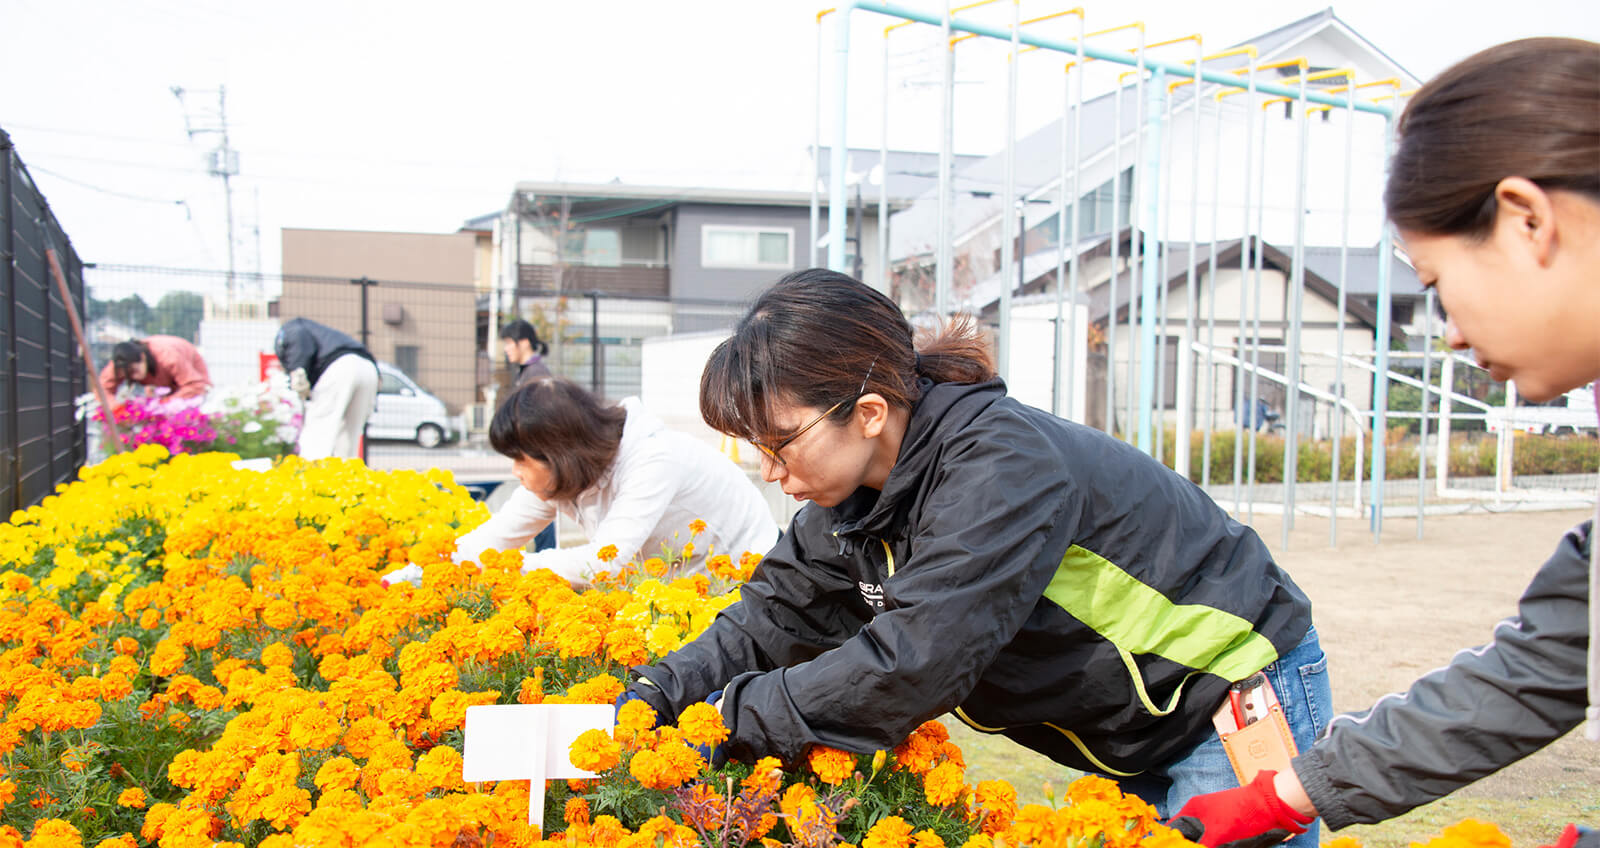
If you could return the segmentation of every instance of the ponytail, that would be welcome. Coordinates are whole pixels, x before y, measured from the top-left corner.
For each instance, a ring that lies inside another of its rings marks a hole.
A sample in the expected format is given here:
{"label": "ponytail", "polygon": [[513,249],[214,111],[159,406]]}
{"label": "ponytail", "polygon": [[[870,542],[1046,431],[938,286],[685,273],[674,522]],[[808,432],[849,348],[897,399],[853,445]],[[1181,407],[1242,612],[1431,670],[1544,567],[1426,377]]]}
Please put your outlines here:
{"label": "ponytail", "polygon": [[994,379],[996,373],[987,336],[969,314],[958,314],[936,329],[918,332],[916,340],[915,373],[936,383],[974,383]]}

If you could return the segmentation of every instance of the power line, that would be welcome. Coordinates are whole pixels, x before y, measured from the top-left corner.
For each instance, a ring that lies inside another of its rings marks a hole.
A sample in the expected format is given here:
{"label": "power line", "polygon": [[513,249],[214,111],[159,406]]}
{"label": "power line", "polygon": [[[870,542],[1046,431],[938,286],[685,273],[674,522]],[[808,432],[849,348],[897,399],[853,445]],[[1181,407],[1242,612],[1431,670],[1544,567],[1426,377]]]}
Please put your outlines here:
{"label": "power line", "polygon": [[132,201],[162,204],[168,204],[181,206],[185,208],[186,217],[192,217],[192,212],[186,200],[181,199],[175,200],[148,197],[121,192],[94,185],[33,164],[27,169],[31,172],[42,173],[71,184],[97,192]]}

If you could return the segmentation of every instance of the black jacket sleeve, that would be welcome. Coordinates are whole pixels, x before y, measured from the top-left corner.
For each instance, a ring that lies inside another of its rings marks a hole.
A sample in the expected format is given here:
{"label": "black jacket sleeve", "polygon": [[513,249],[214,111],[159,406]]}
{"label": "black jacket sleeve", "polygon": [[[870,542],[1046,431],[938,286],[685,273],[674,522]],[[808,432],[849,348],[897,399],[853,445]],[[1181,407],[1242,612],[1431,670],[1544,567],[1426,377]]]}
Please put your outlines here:
{"label": "black jacket sleeve", "polygon": [[284,324],[277,333],[275,340],[275,353],[285,374],[291,374],[298,369],[306,369],[309,378],[313,359],[317,351],[314,341],[297,318]]}
{"label": "black jacket sleeve", "polygon": [[1367,712],[1336,717],[1322,740],[1294,760],[1294,769],[1320,815],[1330,828],[1384,821],[1446,795],[1545,747],[1583,721],[1586,702],[1586,654],[1588,642],[1588,551],[1593,531],[1588,522],[1568,532],[1520,599],[1518,615],[1497,625],[1490,644],[1460,652],[1449,665],[1420,678],[1404,693],[1386,696]]}
{"label": "black jacket sleeve", "polygon": [[790,527],[740,590],[740,601],[723,610],[705,633],[652,666],[639,666],[633,670],[640,680],[628,687],[649,702],[663,721],[669,722],[686,707],[700,701],[743,672],[776,670],[805,661],[840,644],[863,625],[869,614],[837,552],[836,542],[828,535],[826,512],[809,506],[797,514]]}
{"label": "black jacket sleeve", "polygon": [[[730,722],[729,757],[746,760],[769,754],[793,762],[813,743],[862,753],[894,747],[922,722],[960,705],[999,652],[1012,641],[1038,603],[1076,527],[1066,516],[1078,514],[1062,473],[1039,473],[1039,457],[1047,455],[1046,444],[1034,441],[1025,422],[987,438],[957,438],[946,445],[925,498],[907,519],[911,554],[883,583],[885,608],[842,644],[799,664],[771,671],[753,671],[737,677],[725,688],[723,712]],[[972,498],[972,492],[993,490],[992,479],[1005,479],[1008,485],[992,496]]]}

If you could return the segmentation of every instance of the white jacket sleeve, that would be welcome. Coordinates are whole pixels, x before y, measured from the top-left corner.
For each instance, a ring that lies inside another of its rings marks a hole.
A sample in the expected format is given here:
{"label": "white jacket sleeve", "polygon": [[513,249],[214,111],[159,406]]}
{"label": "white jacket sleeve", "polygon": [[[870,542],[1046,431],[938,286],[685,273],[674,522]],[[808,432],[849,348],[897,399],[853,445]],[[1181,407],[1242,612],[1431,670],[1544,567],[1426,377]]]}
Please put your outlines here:
{"label": "white jacket sleeve", "polygon": [[548,550],[525,556],[524,571],[545,567],[573,582],[585,582],[589,575],[602,567],[597,554],[602,547],[614,544],[621,562],[638,553],[645,557],[657,555],[659,551],[640,551],[641,547],[654,536],[658,525],[677,495],[682,475],[674,458],[663,451],[628,458],[619,464],[611,485],[614,497],[605,509],[588,541],[580,546]]}
{"label": "white jacket sleeve", "polygon": [[540,498],[533,492],[519,485],[505,504],[486,522],[458,539],[454,560],[458,563],[466,561],[477,562],[485,550],[510,550],[524,547],[555,518],[556,512],[554,505]]}

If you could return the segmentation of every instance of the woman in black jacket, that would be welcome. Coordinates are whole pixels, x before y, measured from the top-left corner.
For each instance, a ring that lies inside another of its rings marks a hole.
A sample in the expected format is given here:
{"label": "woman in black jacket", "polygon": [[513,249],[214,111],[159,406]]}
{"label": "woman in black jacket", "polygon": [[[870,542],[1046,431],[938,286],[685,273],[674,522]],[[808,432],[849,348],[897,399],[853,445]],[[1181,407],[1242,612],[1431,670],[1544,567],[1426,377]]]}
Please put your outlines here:
{"label": "woman in black jacket", "polygon": [[[1492,47],[1462,61],[1419,90],[1399,121],[1399,147],[1390,168],[1385,205],[1423,285],[1436,287],[1449,316],[1445,339],[1455,349],[1470,349],[1496,379],[1514,379],[1519,394],[1539,402],[1600,379],[1600,75],[1600,43],[1539,37]],[[1263,786],[1200,798],[1182,812],[1202,825],[1208,846],[1250,837],[1276,827],[1279,809],[1321,817],[1332,829],[1383,821],[1451,793],[1540,749],[1584,722],[1588,703],[1588,737],[1600,742],[1600,611],[1591,604],[1599,579],[1591,520],[1566,533],[1521,598],[1517,615],[1498,624],[1488,644],[1458,653],[1449,665],[1420,678],[1404,693],[1385,697],[1364,713],[1338,716],[1326,736]],[[1580,845],[1600,845],[1600,835],[1590,832]],[[1579,838],[1569,827],[1562,845]]]}
{"label": "woman in black jacket", "polygon": [[668,717],[720,690],[729,757],[796,759],[813,743],[864,753],[893,747],[922,722],[950,711],[981,732],[999,733],[1070,766],[1113,776],[1166,813],[1200,792],[1238,785],[1211,721],[1233,684],[1266,669],[1300,745],[1308,747],[1327,719],[1329,689],[1308,601],[1251,530],[1232,520],[1197,487],[1120,440],[1011,400],[995,376],[982,340],[970,323],[957,321],[917,348],[907,319],[887,297],[840,273],[811,269],[790,275],[765,292],[710,359],[701,384],[701,414],[714,429],[749,440],[763,452],[763,475],[806,504],[729,609],[697,640],[639,673],[628,691]]}

